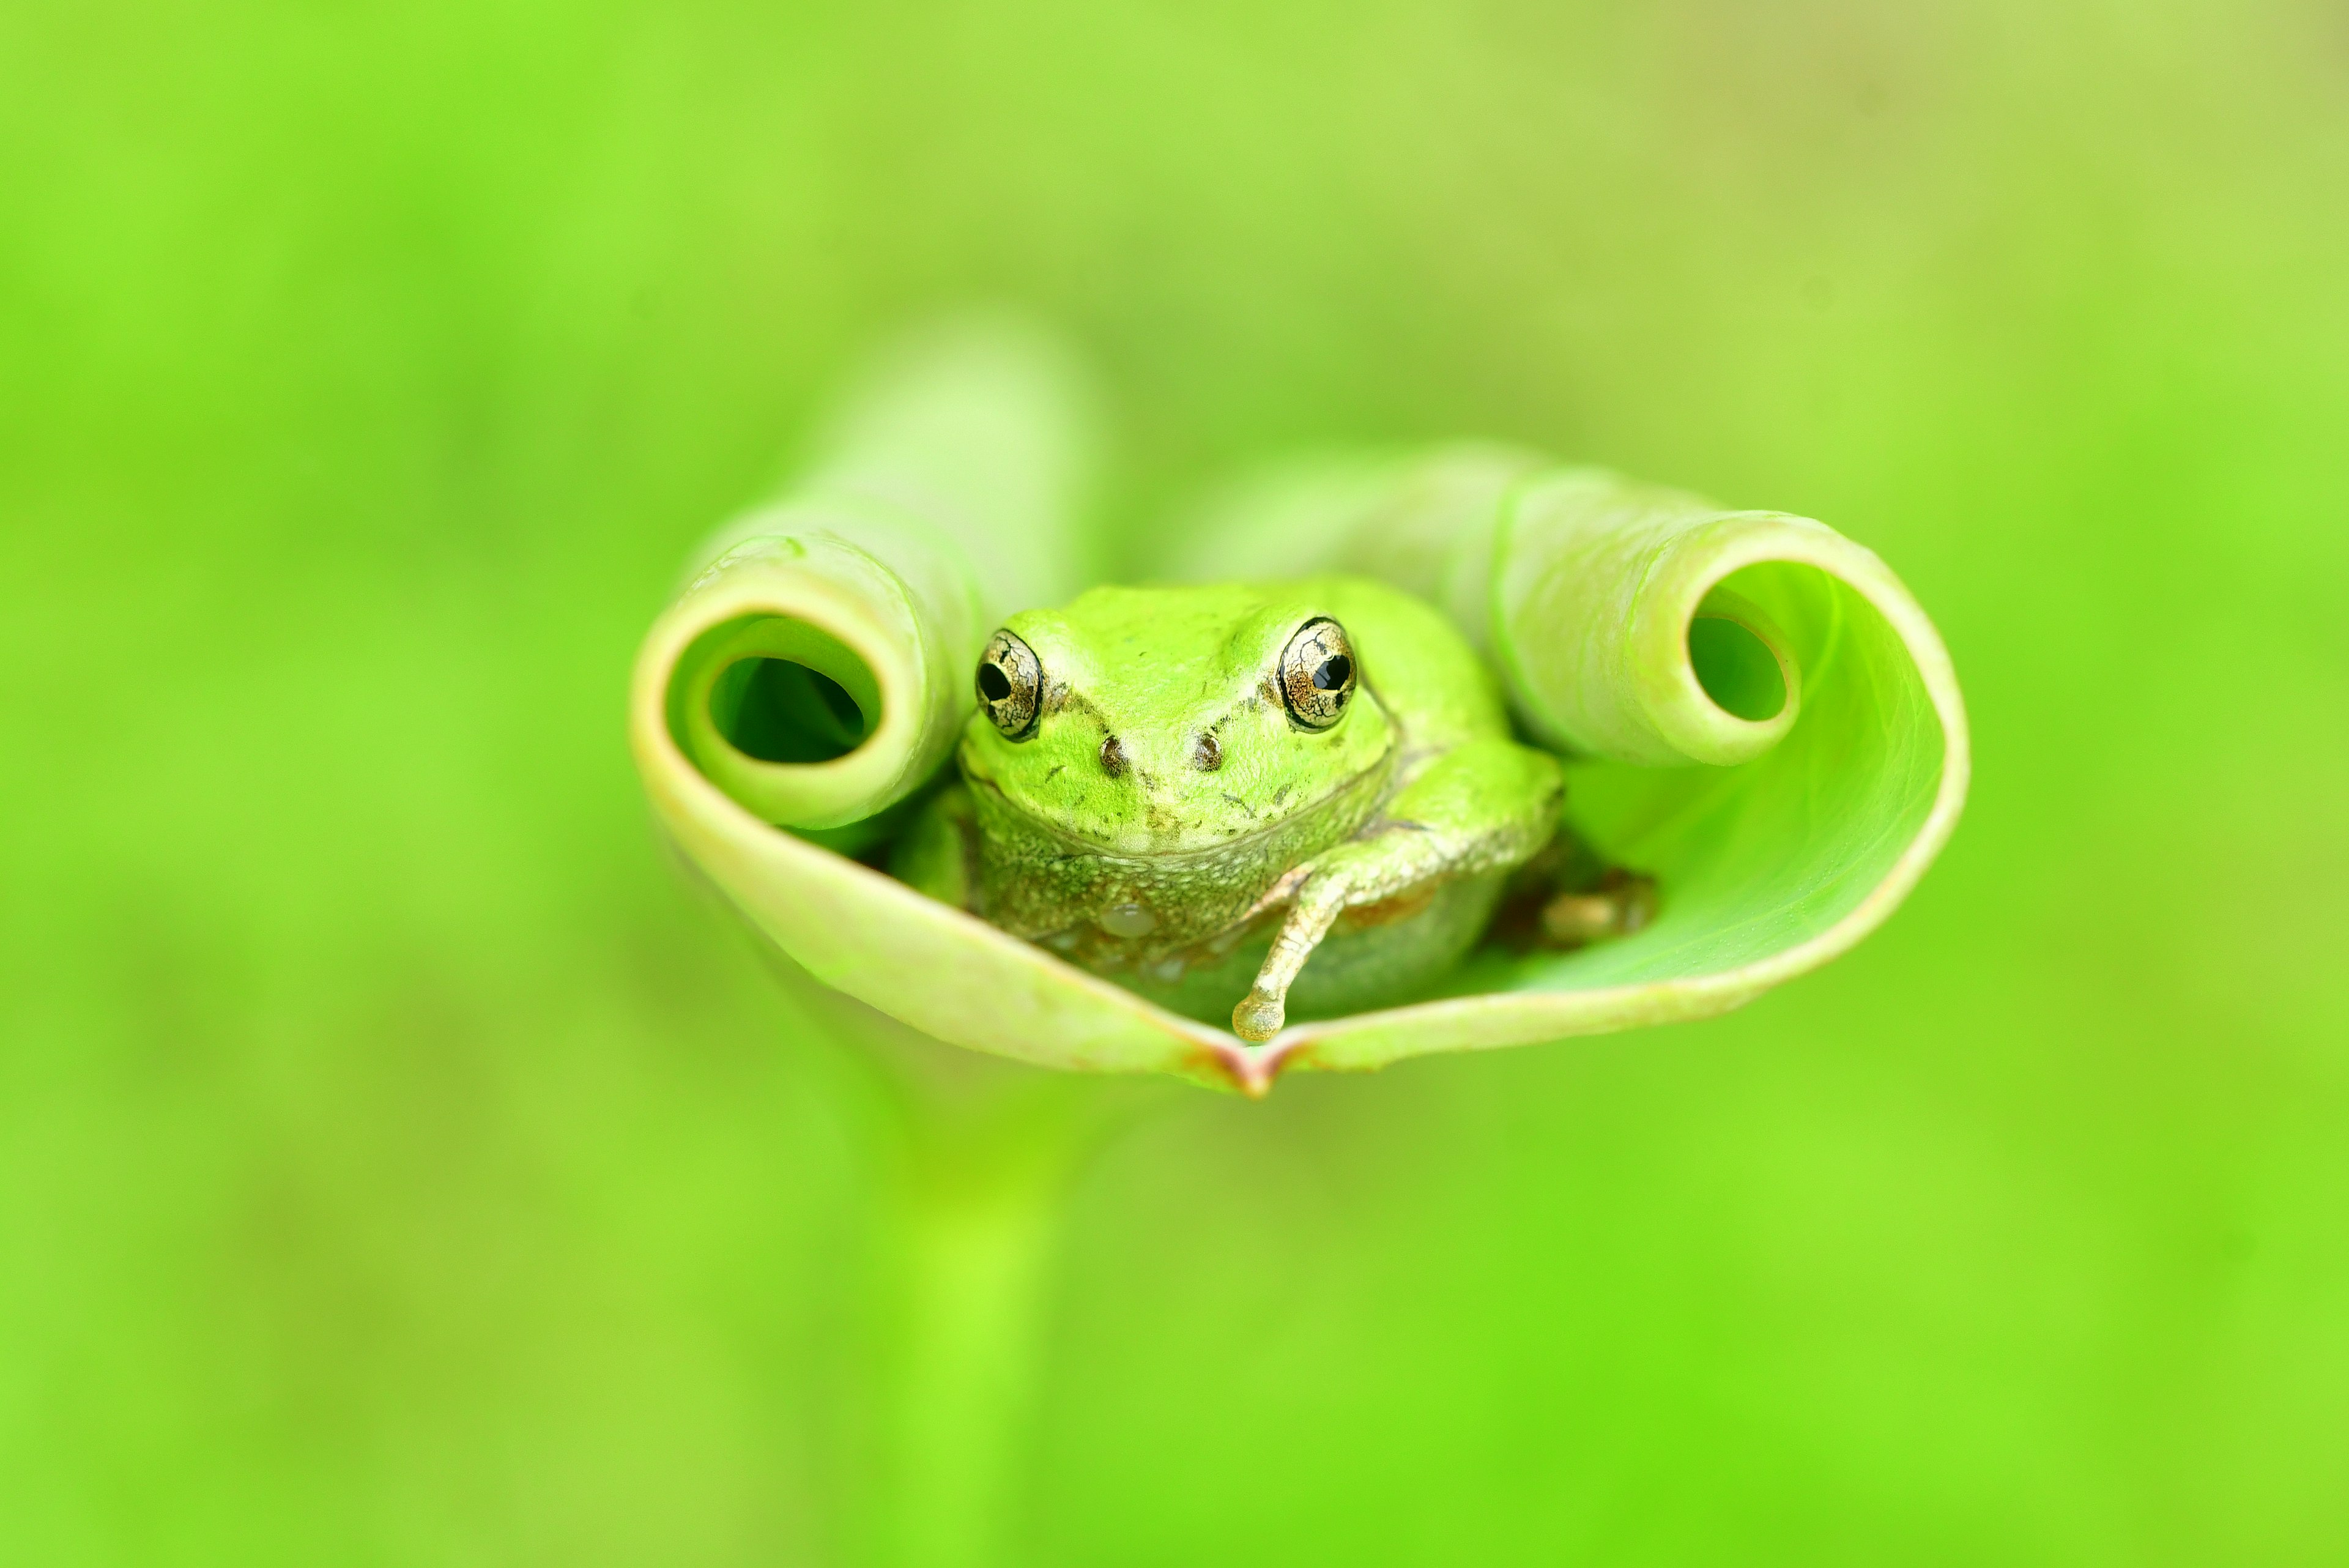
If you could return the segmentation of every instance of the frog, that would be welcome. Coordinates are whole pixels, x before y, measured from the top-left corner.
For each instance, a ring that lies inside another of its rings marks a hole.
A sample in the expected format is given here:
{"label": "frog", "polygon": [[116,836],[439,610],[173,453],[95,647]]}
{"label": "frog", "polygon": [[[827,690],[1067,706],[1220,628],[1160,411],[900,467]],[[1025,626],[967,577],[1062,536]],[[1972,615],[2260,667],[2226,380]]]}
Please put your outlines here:
{"label": "frog", "polygon": [[1016,613],[988,639],[973,673],[974,707],[956,750],[953,777],[916,815],[887,862],[898,878],[1185,1015],[1229,1025],[1244,1042],[1267,1043],[1298,1015],[1331,1016],[1395,1003],[1442,981],[1485,933],[1511,876],[1547,850],[1561,823],[1566,780],[1557,757],[1516,738],[1498,679],[1452,623],[1426,601],[1372,579],[1334,574],[1288,581],[1094,587],[1061,607]]}

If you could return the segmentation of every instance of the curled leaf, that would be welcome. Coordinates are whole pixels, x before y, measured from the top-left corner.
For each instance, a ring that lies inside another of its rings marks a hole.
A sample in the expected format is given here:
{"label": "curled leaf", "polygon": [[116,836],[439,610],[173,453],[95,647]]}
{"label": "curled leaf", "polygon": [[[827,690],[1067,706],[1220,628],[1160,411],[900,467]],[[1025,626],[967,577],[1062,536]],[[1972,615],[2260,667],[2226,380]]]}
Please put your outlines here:
{"label": "curled leaf", "polygon": [[1724,511],[1699,498],[1501,449],[1462,447],[1408,461],[1321,463],[1268,478],[1190,529],[1171,570],[1189,576],[1341,563],[1420,593],[1444,607],[1495,664],[1525,728],[1568,759],[1568,826],[1605,860],[1646,873],[1661,890],[1656,916],[1633,934],[1568,953],[1479,952],[1428,1002],[1290,1030],[1290,1065],[1361,1069],[1429,1052],[1518,1044],[1718,1013],[1837,956],[1889,917],[1940,850],[1962,809],[1971,766],[1962,699],[1940,639],[1911,596],[1878,556],[1817,522],[1776,513]]}
{"label": "curled leaf", "polygon": [[1627,935],[1570,951],[1482,948],[1425,1001],[1291,1026],[1261,1046],[1173,1013],[848,857],[887,836],[903,805],[942,768],[974,701],[968,683],[987,633],[1006,612],[1068,596],[1087,417],[1043,349],[1004,337],[931,347],[866,393],[802,486],[725,532],[641,650],[631,699],[631,742],[657,816],[688,859],[791,959],[822,981],[944,1041],[1046,1065],[1093,1071],[1162,1071],[1260,1095],[1285,1067],[1360,1069],[1432,1052],[1520,1044],[1721,1012],[1844,951],[1891,913],[1949,836],[1962,804],[1969,768],[1962,701],[1939,636],[1878,557],[1817,522],[1738,511],[1503,448],[1455,448],[1415,459],[1328,462],[1275,476],[1174,532],[1168,576],[1257,577],[1340,569],[1382,577],[1435,602],[1495,665],[1526,731],[1568,759],[1568,828],[1607,860],[1655,879],[1653,916]]}
{"label": "curled leaf", "polygon": [[886,835],[891,810],[938,774],[969,711],[971,666],[995,618],[1074,591],[1081,541],[1075,523],[1090,475],[1092,420],[1081,383],[1052,344],[1009,322],[964,321],[913,339],[870,374],[822,439],[806,476],[781,499],[727,525],[703,545],[686,587],[649,632],[639,659],[634,742],[657,804],[675,763],[686,760],[735,805],[771,824],[816,835],[834,847],[855,850]]}

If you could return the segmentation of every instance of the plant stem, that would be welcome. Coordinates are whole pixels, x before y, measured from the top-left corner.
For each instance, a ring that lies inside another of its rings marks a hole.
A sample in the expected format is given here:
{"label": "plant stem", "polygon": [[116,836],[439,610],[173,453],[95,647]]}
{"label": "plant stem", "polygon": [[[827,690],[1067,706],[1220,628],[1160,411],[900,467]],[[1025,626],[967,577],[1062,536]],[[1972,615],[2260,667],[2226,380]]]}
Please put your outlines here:
{"label": "plant stem", "polygon": [[896,1308],[885,1315],[884,1397],[878,1415],[885,1468],[876,1500],[884,1511],[864,1541],[887,1568],[984,1568],[1003,1561],[1019,1498],[1052,1267],[1075,1178],[1117,1130],[1183,1092],[1168,1081],[1104,1077],[1031,1068],[939,1044],[838,995],[802,991],[867,1093],[879,1101],[896,1151],[889,1281]]}
{"label": "plant stem", "polygon": [[1065,1205],[1064,1163],[1019,1158],[1028,1150],[1002,1148],[966,1152],[1003,1157],[1000,1162],[960,1162],[917,1171],[907,1215],[905,1340],[895,1403],[894,1556],[902,1568],[983,1568],[998,1560],[1029,1425],[1046,1275]]}

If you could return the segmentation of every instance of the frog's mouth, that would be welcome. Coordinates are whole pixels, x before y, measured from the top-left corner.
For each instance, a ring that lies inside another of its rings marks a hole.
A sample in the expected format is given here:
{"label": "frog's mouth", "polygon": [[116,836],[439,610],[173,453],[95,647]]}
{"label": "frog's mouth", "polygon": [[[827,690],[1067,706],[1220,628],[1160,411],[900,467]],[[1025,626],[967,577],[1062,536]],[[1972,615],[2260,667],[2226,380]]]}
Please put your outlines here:
{"label": "frog's mouth", "polygon": [[1061,856],[1155,866],[1169,871],[1256,860],[1281,843],[1311,840],[1319,845],[1342,839],[1371,816],[1391,789],[1397,747],[1390,743],[1371,766],[1261,825],[1210,841],[1184,843],[1180,833],[1144,828],[1139,834],[1112,837],[1092,835],[1034,813],[1011,799],[994,780],[965,766],[964,780],[997,828],[1009,828],[1049,846]]}

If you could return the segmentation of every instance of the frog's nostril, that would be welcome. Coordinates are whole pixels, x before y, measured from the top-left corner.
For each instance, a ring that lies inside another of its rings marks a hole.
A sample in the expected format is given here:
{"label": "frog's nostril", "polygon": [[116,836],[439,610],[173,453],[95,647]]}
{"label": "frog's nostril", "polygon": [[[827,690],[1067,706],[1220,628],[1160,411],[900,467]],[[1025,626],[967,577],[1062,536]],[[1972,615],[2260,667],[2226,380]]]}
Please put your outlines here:
{"label": "frog's nostril", "polygon": [[1219,743],[1212,732],[1203,732],[1195,741],[1192,756],[1193,765],[1200,771],[1213,772],[1220,768],[1223,759]]}
{"label": "frog's nostril", "polygon": [[1124,751],[1117,737],[1112,735],[1105,738],[1099,751],[1099,762],[1105,774],[1113,778],[1123,775],[1127,770],[1128,763]]}

